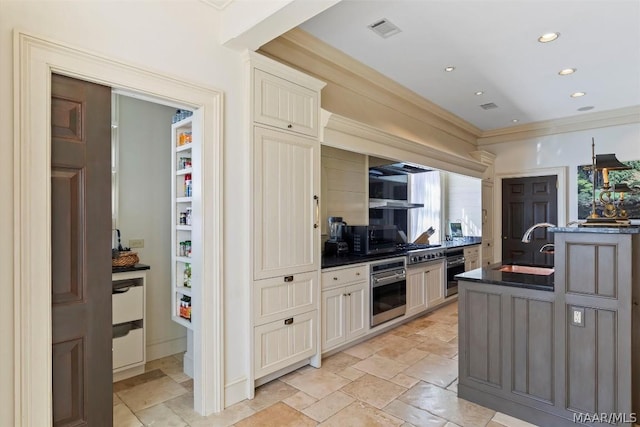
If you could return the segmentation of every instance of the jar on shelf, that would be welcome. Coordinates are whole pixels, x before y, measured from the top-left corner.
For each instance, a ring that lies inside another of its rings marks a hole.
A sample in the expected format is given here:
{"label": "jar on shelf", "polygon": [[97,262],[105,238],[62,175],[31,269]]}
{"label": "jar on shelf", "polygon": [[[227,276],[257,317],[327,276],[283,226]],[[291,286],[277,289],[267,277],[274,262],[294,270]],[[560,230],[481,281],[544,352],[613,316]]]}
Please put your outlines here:
{"label": "jar on shelf", "polygon": [[192,208],[188,207],[187,209],[186,207],[186,225],[192,225]]}
{"label": "jar on shelf", "polygon": [[184,196],[187,197],[192,197],[192,181],[191,174],[185,174],[184,187]]}
{"label": "jar on shelf", "polygon": [[191,267],[190,263],[186,263],[183,276],[184,276],[183,281],[183,286],[189,288],[191,287]]}

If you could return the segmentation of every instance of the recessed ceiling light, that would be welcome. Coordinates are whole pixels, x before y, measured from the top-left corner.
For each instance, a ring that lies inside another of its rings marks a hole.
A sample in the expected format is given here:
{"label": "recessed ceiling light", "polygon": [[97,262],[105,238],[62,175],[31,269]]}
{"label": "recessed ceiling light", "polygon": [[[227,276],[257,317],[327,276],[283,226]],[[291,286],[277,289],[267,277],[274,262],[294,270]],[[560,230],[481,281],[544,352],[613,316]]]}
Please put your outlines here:
{"label": "recessed ceiling light", "polygon": [[586,107],[581,107],[576,110],[578,111],[588,111],[594,109],[594,106],[584,106]]}
{"label": "recessed ceiling light", "polygon": [[574,68],[567,68],[558,72],[558,74],[563,76],[565,75],[569,75],[574,73],[578,70]]}
{"label": "recessed ceiling light", "polygon": [[455,67],[453,66],[449,66],[445,68],[446,73],[447,72],[451,72],[455,70]]}
{"label": "recessed ceiling light", "polygon": [[575,98],[584,96],[587,94],[584,92],[575,92],[571,94],[570,97]]}
{"label": "recessed ceiling light", "polygon": [[556,32],[552,33],[548,33],[541,35],[538,39],[539,42],[544,43],[550,42],[556,40],[560,35],[560,33]]}
{"label": "recessed ceiling light", "polygon": [[512,119],[512,122],[515,123],[516,123],[520,121],[517,119]]}
{"label": "recessed ceiling light", "polygon": [[483,94],[485,92],[481,91],[476,91],[478,92],[474,92],[476,93],[474,94],[478,96]]}

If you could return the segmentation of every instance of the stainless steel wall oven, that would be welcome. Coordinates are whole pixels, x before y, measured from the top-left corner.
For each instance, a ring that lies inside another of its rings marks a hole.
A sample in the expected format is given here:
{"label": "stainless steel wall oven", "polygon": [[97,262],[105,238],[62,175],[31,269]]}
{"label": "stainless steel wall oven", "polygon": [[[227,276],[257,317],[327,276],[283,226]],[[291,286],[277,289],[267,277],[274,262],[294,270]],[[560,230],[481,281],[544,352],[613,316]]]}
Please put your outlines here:
{"label": "stainless steel wall oven", "polygon": [[445,290],[445,297],[447,297],[458,293],[458,282],[454,277],[458,274],[465,272],[465,261],[463,248],[452,248],[446,250],[446,274],[447,278]]}
{"label": "stainless steel wall oven", "polygon": [[406,311],[406,274],[405,263],[406,257],[394,258],[371,264],[371,304],[370,308],[371,316],[371,326],[373,327],[390,320],[404,315]]}

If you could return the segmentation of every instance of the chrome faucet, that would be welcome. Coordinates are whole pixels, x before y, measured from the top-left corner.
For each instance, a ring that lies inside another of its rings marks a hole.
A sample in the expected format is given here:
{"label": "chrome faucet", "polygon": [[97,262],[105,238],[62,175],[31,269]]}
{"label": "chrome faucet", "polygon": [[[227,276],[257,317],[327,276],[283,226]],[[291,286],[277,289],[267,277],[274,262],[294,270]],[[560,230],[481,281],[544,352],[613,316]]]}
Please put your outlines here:
{"label": "chrome faucet", "polygon": [[549,243],[544,245],[540,248],[539,252],[545,254],[554,254],[555,250],[555,246],[553,243]]}
{"label": "chrome faucet", "polygon": [[551,223],[545,222],[543,223],[539,223],[535,224],[528,229],[524,233],[521,241],[524,243],[530,243],[533,232],[536,229],[542,227],[555,227],[556,225]]}

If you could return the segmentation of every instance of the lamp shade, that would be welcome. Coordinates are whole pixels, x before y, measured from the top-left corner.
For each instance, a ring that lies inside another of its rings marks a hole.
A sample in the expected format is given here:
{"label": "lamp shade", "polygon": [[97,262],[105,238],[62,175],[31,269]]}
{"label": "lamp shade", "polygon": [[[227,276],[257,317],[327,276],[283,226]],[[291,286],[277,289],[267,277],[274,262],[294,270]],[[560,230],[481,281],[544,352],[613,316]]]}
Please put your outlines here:
{"label": "lamp shade", "polygon": [[625,183],[621,183],[617,184],[614,184],[613,189],[614,192],[621,193],[632,193],[637,191],[637,187],[630,187]]}
{"label": "lamp shade", "polygon": [[599,154],[595,156],[595,168],[598,170],[606,169],[613,170],[627,170],[632,168],[622,163],[616,158],[615,154]]}

